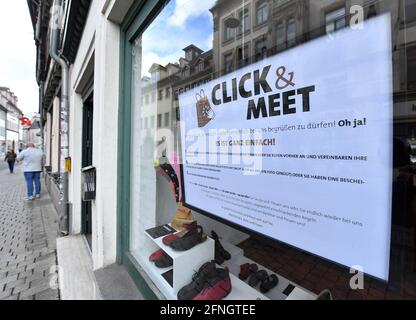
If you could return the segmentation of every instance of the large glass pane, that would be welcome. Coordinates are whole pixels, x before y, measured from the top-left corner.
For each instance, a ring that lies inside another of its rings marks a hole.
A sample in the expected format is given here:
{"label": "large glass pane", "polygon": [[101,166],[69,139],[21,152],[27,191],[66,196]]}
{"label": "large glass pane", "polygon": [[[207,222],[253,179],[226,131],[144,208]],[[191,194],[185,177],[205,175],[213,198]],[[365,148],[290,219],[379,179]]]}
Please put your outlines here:
{"label": "large glass pane", "polygon": [[[330,289],[336,299],[416,298],[416,106],[416,51],[415,0],[386,0],[370,1],[368,6],[352,8],[350,3],[336,0],[284,0],[274,1],[252,0],[169,1],[141,35],[134,42],[133,50],[131,208],[131,252],[156,285],[154,265],[149,264],[149,256],[156,247],[151,246],[144,230],[172,222],[180,199],[193,209],[193,215],[208,234],[215,230],[234,256],[224,263],[237,278],[241,261],[249,261],[278,275],[282,283],[295,285],[314,297],[324,289]],[[184,187],[177,199],[168,178],[154,165],[166,161],[171,164],[180,179],[179,164],[183,165]],[[351,287],[351,270],[361,266],[365,274],[363,287]],[[267,297],[273,299],[285,299],[283,292],[272,291]],[[164,287],[159,290],[168,297]]]}

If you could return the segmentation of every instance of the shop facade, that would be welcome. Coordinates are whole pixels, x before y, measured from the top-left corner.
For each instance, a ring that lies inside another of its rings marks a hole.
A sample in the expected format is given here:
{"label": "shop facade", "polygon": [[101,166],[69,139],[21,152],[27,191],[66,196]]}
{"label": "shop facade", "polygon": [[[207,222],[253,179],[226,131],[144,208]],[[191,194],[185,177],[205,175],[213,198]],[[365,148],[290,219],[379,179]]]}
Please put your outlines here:
{"label": "shop facade", "polygon": [[[224,299],[316,299],[326,289],[336,299],[416,299],[415,183],[416,107],[416,1],[359,0],[254,0],[162,1],[68,1],[60,46],[69,61],[69,104],[68,125],[70,169],[68,173],[68,216],[70,236],[81,236],[92,257],[92,269],[99,270],[115,263],[124,265],[146,299],[178,299],[178,293],[206,263],[215,260],[225,284]],[[66,169],[60,154],[61,70],[54,62],[44,58],[39,80],[43,87],[42,121],[47,158],[54,173]],[[188,250],[175,250],[148,230],[172,224],[181,214],[199,227]],[[86,168],[96,170],[95,197],[86,201],[82,195]],[[83,21],[76,34],[65,31],[77,21]],[[148,258],[158,251],[162,269]],[[52,1],[46,1],[45,13],[52,7]],[[86,7],[77,11],[81,2]]]}

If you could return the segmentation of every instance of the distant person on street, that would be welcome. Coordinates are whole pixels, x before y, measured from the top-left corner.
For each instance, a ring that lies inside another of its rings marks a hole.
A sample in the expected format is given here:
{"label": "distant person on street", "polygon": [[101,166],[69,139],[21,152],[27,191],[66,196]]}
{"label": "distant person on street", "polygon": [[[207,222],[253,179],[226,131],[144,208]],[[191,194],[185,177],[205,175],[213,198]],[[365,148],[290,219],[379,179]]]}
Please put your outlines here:
{"label": "distant person on street", "polygon": [[12,149],[8,151],[5,158],[5,161],[7,161],[9,166],[10,173],[13,174],[14,170],[14,168],[17,156],[13,149]]}
{"label": "distant person on street", "polygon": [[[34,143],[29,143],[26,150],[22,151],[17,157],[17,161],[23,161],[23,171],[27,186],[27,196],[26,200],[29,201],[40,198],[41,190],[41,185],[40,178],[42,170],[44,159],[44,155],[42,151],[38,149],[36,149]],[[35,184],[35,197],[33,194],[33,184]]]}

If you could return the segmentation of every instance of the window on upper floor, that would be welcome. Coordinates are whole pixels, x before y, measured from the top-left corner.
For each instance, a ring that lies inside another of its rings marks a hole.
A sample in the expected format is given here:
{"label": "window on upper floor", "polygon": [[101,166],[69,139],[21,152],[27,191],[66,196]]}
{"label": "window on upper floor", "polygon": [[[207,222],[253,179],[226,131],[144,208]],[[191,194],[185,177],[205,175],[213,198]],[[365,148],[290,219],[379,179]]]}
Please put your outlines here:
{"label": "window on upper floor", "polygon": [[250,20],[250,16],[248,7],[239,11],[239,17],[240,25],[238,31],[239,34],[241,34],[249,31],[251,27]]}
{"label": "window on upper floor", "polygon": [[162,126],[162,114],[158,114],[157,119],[157,128],[161,128]]}
{"label": "window on upper floor", "polygon": [[205,62],[201,61],[197,64],[196,68],[196,72],[202,72],[204,69],[204,63]]}
{"label": "window on upper floor", "polygon": [[260,25],[266,22],[268,18],[268,5],[266,0],[261,0],[257,2],[256,9],[256,24],[259,25]]}
{"label": "window on upper floor", "polygon": [[255,44],[255,60],[258,61],[262,60],[266,58],[267,58],[267,42],[265,38],[263,38],[261,39],[256,41]]}
{"label": "window on upper floor", "polygon": [[294,18],[290,19],[289,19],[287,27],[287,39],[288,47],[294,46],[296,43],[296,22]]}
{"label": "window on upper floor", "polygon": [[233,59],[233,54],[231,53],[229,53],[224,55],[224,72],[227,73],[231,72],[233,69],[233,64],[234,66]]}
{"label": "window on upper floor", "polygon": [[408,80],[407,78],[408,86],[408,90],[411,91],[415,92],[416,90],[416,45],[415,47],[414,45],[407,48],[407,68]]}
{"label": "window on upper floor", "polygon": [[406,20],[407,23],[414,22],[416,21],[416,0],[405,0],[405,4]]}
{"label": "window on upper floor", "polygon": [[237,57],[238,67],[240,68],[248,64],[249,62],[249,49],[248,45],[246,45],[237,49]]}
{"label": "window on upper floor", "polygon": [[160,72],[158,71],[156,71],[152,73],[151,76],[153,82],[156,82],[160,80]]}
{"label": "window on upper floor", "polygon": [[326,33],[329,33],[328,34],[341,29],[345,27],[346,25],[346,11],[345,7],[329,12],[325,15],[325,19]]}
{"label": "window on upper floor", "polygon": [[227,19],[225,19],[223,23],[223,42],[226,42],[232,40],[234,36],[234,30],[231,28],[227,26]]}
{"label": "window on upper floor", "polygon": [[167,127],[170,125],[170,113],[168,112],[169,113],[165,113],[164,120],[164,126]]}
{"label": "window on upper floor", "polygon": [[276,28],[276,44],[278,48],[284,47],[284,46],[286,42],[286,33],[285,26],[283,23],[279,23]]}
{"label": "window on upper floor", "polygon": [[186,58],[188,61],[192,61],[193,59],[193,52],[192,51],[188,51],[187,53],[186,51]]}

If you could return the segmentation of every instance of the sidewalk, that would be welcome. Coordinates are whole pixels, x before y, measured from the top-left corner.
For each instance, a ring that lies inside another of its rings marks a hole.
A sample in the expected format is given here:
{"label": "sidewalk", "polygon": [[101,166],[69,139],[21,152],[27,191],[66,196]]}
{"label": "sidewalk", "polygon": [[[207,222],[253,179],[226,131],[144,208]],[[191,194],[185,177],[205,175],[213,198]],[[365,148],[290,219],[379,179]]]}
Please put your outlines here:
{"label": "sidewalk", "polygon": [[9,174],[6,166],[1,163],[0,168],[0,299],[17,300],[59,300],[59,291],[57,287],[57,274],[54,266],[57,264],[56,247],[56,240],[58,233],[58,218],[46,190],[42,190],[42,196],[40,200],[29,202],[24,201],[26,189],[21,168],[17,167],[13,175]]}

